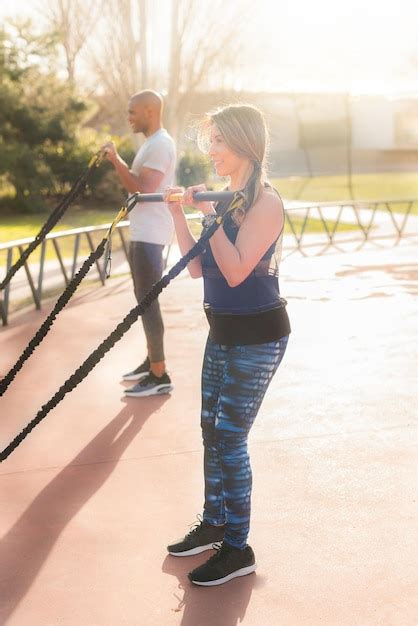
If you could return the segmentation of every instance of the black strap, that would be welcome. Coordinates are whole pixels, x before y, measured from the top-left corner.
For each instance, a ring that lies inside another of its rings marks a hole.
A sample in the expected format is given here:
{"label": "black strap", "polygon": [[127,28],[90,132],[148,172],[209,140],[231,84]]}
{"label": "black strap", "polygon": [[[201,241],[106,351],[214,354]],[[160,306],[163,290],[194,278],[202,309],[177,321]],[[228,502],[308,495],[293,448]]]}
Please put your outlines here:
{"label": "black strap", "polygon": [[28,358],[32,355],[35,350],[43,340],[52,326],[57,316],[66,305],[94,263],[103,255],[108,238],[104,238],[95,251],[92,252],[75,275],[57,301],[53,309],[38,330],[34,336],[29,342],[16,362],[13,366],[0,382],[0,397],[4,394],[7,389]]}
{"label": "black strap", "polygon": [[59,404],[66,394],[73,390],[90,372],[104,356],[129,329],[140,315],[144,313],[167,285],[184,269],[191,260],[202,253],[208,241],[220,225],[217,221],[202,234],[199,240],[188,253],[177,262],[166,275],[156,282],[138,305],[131,310],[128,314],[108,336],[87,358],[64,383],[49,401],[43,405],[36,415],[27,425],[0,453],[0,462],[6,460],[25,438],[48,414],[54,408]]}
{"label": "black strap", "polygon": [[33,240],[15,263],[9,270],[0,284],[0,291],[5,288],[16,273],[25,263],[30,255],[44,240],[46,236],[58,222],[64,214],[68,208],[74,201],[84,190],[91,175],[94,170],[100,163],[102,159],[101,154],[99,153],[94,156],[85,172],[78,177],[72,188],[52,212]]}

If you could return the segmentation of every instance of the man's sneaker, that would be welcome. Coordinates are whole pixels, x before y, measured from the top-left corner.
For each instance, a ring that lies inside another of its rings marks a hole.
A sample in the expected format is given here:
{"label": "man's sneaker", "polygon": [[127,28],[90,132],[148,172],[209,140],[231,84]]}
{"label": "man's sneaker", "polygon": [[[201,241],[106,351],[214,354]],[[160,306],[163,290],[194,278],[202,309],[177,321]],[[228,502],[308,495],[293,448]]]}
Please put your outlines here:
{"label": "man's sneaker", "polygon": [[150,370],[150,362],[148,356],[144,362],[140,365],[134,370],[122,375],[123,380],[130,381],[138,381],[146,377]]}
{"label": "man's sneaker", "polygon": [[199,521],[185,537],[172,544],[167,547],[168,552],[172,555],[177,556],[190,556],[195,555],[212,548],[214,543],[222,541],[224,536],[224,526],[214,526],[203,520]]}
{"label": "man's sneaker", "polygon": [[166,394],[172,391],[174,387],[171,383],[171,379],[166,372],[160,377],[155,376],[151,371],[146,376],[134,386],[124,391],[125,395],[132,397],[137,397],[155,395]]}
{"label": "man's sneaker", "polygon": [[225,543],[215,545],[216,553],[205,563],[198,567],[188,574],[190,581],[196,585],[207,586],[213,586],[223,584],[234,578],[246,575],[255,571],[256,567],[254,552],[250,546],[248,546],[242,550],[231,546]]}

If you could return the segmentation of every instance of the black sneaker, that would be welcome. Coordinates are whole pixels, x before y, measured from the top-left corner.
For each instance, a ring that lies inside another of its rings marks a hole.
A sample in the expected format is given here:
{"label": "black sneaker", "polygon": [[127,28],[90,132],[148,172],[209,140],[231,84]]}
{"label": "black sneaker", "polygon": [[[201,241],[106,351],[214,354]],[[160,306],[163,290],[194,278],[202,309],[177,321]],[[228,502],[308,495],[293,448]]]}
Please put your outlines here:
{"label": "black sneaker", "polygon": [[224,526],[214,526],[203,520],[199,521],[184,538],[168,546],[167,549],[170,554],[176,556],[190,556],[195,555],[212,548],[214,544],[223,540],[224,534]]}
{"label": "black sneaker", "polygon": [[234,578],[249,574],[255,571],[256,567],[254,552],[250,546],[242,550],[224,543],[213,545],[217,552],[205,563],[198,567],[188,574],[189,579],[192,583],[203,586],[213,586],[223,584]]}
{"label": "black sneaker", "polygon": [[171,380],[167,373],[165,373],[160,377],[155,376],[151,371],[146,376],[134,386],[124,391],[125,394],[130,397],[138,397],[145,396],[166,394],[172,391],[174,387],[172,386]]}
{"label": "black sneaker", "polygon": [[134,370],[122,375],[122,380],[133,381],[138,381],[146,377],[150,370],[150,362],[148,356],[144,362],[140,365]]}

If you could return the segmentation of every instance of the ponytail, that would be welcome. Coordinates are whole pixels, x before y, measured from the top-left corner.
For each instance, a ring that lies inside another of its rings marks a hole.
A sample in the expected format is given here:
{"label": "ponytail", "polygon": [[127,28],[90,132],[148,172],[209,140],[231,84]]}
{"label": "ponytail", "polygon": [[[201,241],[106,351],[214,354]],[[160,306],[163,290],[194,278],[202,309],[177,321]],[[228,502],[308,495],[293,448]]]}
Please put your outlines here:
{"label": "ponytail", "polygon": [[234,210],[232,217],[233,221],[238,225],[240,224],[248,211],[252,207],[256,200],[260,191],[263,175],[264,174],[262,164],[258,161],[253,161],[253,170],[243,190],[244,198],[243,205]]}

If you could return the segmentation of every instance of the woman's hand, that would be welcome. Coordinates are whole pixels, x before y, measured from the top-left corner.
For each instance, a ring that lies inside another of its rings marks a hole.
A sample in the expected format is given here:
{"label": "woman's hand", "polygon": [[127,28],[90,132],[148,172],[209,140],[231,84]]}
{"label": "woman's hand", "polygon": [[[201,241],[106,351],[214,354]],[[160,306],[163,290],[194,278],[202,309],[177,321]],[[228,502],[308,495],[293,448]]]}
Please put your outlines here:
{"label": "woman's hand", "polygon": [[193,192],[203,192],[208,190],[204,184],[199,185],[191,186],[185,190],[183,198],[182,203],[187,206],[193,207],[200,211],[205,215],[216,214],[216,213],[211,202],[196,202],[193,198]]}
{"label": "woman's hand", "polygon": [[167,205],[173,217],[177,215],[183,214],[183,200],[179,201],[170,201],[169,198],[174,194],[184,194],[184,187],[167,187],[164,193],[164,201]]}

